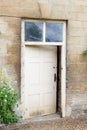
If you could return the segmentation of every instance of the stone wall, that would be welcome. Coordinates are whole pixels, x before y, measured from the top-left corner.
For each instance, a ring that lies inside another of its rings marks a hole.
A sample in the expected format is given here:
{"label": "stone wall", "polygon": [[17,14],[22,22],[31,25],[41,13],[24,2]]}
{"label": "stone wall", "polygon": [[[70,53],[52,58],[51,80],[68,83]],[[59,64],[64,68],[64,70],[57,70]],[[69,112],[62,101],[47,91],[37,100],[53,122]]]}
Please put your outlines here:
{"label": "stone wall", "polygon": [[72,115],[73,116],[77,116],[86,114],[87,106],[87,56],[83,56],[82,54],[83,50],[87,49],[87,0],[35,0],[6,0],[1,0],[0,3],[0,33],[1,31],[0,38],[0,49],[1,47],[0,54],[0,70],[3,66],[7,69],[9,76],[13,81],[17,81],[17,85],[16,89],[20,90],[20,66],[21,40],[21,20],[24,18],[40,19],[61,20],[67,20],[67,51],[66,49],[67,55],[67,62],[66,60],[67,68],[67,94],[66,115],[68,116]]}
{"label": "stone wall", "polygon": [[[9,76],[13,84],[14,88],[15,88],[19,90],[19,86],[20,84],[19,85],[20,75],[20,48],[21,50],[20,45],[21,41],[20,40],[21,35],[20,30],[21,32],[20,27],[20,18],[12,17],[7,17],[3,16],[5,17],[0,17],[0,69],[4,69],[3,68],[7,70]],[[18,85],[18,89],[17,87]]]}

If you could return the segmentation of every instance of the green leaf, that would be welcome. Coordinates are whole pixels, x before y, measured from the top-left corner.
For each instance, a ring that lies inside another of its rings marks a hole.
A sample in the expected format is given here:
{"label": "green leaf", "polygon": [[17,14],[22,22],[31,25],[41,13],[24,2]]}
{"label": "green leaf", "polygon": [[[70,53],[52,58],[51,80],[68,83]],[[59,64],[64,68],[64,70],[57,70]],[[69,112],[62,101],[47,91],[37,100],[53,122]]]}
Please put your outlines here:
{"label": "green leaf", "polygon": [[84,50],[83,53],[83,55],[87,55],[87,50]]}

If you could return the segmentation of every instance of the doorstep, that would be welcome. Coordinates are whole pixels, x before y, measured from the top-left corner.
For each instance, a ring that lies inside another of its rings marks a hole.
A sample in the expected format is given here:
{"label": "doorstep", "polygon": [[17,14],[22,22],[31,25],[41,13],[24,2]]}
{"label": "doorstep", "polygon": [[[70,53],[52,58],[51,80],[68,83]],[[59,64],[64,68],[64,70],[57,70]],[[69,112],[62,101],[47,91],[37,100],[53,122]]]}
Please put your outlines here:
{"label": "doorstep", "polygon": [[33,118],[27,120],[30,122],[34,122],[43,121],[56,120],[61,118],[59,114],[60,113],[55,113],[57,114],[52,114],[48,115],[40,116]]}

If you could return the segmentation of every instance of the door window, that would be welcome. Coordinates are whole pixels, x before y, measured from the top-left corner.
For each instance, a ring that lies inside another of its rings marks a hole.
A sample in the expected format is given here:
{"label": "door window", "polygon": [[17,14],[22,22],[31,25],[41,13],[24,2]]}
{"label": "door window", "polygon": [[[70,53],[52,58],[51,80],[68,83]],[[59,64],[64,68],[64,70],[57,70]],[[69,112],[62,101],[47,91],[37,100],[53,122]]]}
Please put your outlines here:
{"label": "door window", "polygon": [[42,31],[43,29],[43,24],[39,22],[25,22],[25,41],[33,41],[38,42],[36,41],[42,42],[43,36],[42,37],[43,33]]}
{"label": "door window", "polygon": [[63,37],[65,32],[63,31],[64,29],[64,22],[49,22],[51,21],[44,22],[40,21],[42,22],[36,21],[24,21],[23,23],[23,27],[22,25],[24,31],[23,32],[22,38],[24,43],[27,44],[27,43],[30,44],[34,43],[35,44],[39,44],[37,43],[42,44],[47,44],[49,45],[50,44],[52,45],[61,44],[61,46],[64,41],[64,38]]}
{"label": "door window", "polygon": [[60,23],[46,23],[46,35],[45,39],[46,37],[46,42],[62,42],[63,38],[63,25]]}

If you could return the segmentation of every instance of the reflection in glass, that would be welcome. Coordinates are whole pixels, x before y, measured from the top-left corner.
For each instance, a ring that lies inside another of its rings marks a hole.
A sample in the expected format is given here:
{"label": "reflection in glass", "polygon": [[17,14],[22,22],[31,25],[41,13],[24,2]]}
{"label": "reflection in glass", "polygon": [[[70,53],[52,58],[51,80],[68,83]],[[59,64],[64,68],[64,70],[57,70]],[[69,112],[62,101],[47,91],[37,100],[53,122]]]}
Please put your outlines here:
{"label": "reflection in glass", "polygon": [[46,23],[46,42],[62,42],[63,40],[63,24],[61,23]]}
{"label": "reflection in glass", "polygon": [[36,22],[25,22],[25,41],[37,41],[41,42],[42,40],[42,36],[43,24],[39,22],[38,23]]}

